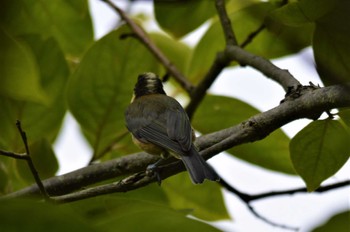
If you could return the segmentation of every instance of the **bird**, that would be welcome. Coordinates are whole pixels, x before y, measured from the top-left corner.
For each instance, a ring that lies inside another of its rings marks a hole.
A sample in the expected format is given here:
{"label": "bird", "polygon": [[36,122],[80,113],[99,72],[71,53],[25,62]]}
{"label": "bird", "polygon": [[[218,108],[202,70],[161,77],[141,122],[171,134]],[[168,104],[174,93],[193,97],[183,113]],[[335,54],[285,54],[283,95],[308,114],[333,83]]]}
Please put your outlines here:
{"label": "bird", "polygon": [[132,135],[132,139],[135,144],[143,150],[152,155],[160,155],[163,160],[171,156],[181,159],[189,173],[191,179],[194,184],[202,183],[206,179],[213,181],[219,181],[219,176],[215,171],[204,159],[198,152],[193,142],[195,138],[194,131],[190,123],[189,117],[179,102],[165,93],[162,82],[156,74],[150,72],[146,72],[139,75],[133,93],[133,97],[130,104],[125,111],[125,115],[126,127]]}

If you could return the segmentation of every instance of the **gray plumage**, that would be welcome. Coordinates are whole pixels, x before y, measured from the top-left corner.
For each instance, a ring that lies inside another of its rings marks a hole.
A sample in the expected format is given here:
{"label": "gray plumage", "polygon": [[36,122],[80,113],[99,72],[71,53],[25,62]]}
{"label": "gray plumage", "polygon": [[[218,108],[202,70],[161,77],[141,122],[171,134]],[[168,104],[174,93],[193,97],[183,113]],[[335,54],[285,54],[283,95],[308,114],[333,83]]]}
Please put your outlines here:
{"label": "gray plumage", "polygon": [[125,112],[126,126],[133,136],[138,142],[140,147],[151,154],[164,155],[170,154],[182,160],[194,183],[201,183],[206,179],[216,181],[220,179],[215,172],[198,153],[193,143],[192,139],[193,133],[188,116],[180,104],[174,99],[166,95],[163,89],[162,84],[155,74],[150,73],[146,73],[140,75],[134,90],[135,98]]}

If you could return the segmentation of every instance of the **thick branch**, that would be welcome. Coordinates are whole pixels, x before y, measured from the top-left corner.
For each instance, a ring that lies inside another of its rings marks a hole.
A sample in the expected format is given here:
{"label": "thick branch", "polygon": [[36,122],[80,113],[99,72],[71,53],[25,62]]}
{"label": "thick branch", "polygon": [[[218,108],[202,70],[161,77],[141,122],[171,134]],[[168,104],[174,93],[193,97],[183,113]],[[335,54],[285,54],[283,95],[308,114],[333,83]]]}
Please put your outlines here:
{"label": "thick branch", "polygon": [[256,69],[261,72],[268,77],[274,80],[281,85],[284,89],[286,91],[292,87],[295,88],[301,83],[296,79],[286,70],[281,69],[276,66],[268,60],[262,57],[254,55],[237,46],[230,46],[226,48],[226,55],[229,59],[234,60],[238,62],[243,65],[248,65]]}
{"label": "thick branch", "polygon": [[[278,106],[266,112],[254,116],[238,125],[210,134],[199,137],[195,142],[201,154],[207,159],[234,146],[241,144],[260,140],[269,135],[273,131],[290,122],[302,118],[307,118],[311,115],[320,114],[324,111],[336,108],[350,106],[350,92],[348,86],[342,86],[338,85],[319,89],[310,90],[300,97],[292,101],[286,101]],[[154,163],[158,158],[144,153],[140,153],[127,156],[114,160],[80,169],[70,173],[43,181],[45,188],[52,195],[62,195],[105,180],[134,173],[137,173],[145,170],[148,164]],[[144,179],[137,179],[136,183],[123,184],[125,180],[121,182],[109,191],[113,192],[120,191],[127,191],[142,187],[149,183],[156,182],[156,179],[147,177],[144,174]],[[177,161],[160,168],[160,176],[163,179],[185,170],[181,161]],[[14,197],[31,195],[39,193],[36,185],[8,195]],[[94,191],[94,195],[98,195],[98,191]],[[134,175],[140,177],[139,173]],[[136,178],[131,175],[131,179]],[[69,201],[66,197],[65,201]]]}
{"label": "thick branch", "polygon": [[128,15],[111,1],[109,0],[101,0],[111,7],[115,12],[119,14],[119,15],[127,24],[130,28],[135,34],[136,38],[138,38],[160,62],[165,68],[178,82],[189,94],[192,91],[193,87],[192,85],[181,72],[177,68],[164,54],[153,42],[144,31],[143,29],[127,16]]}
{"label": "thick branch", "polygon": [[308,118],[315,119],[315,115],[321,115],[322,112],[336,108],[345,107],[350,107],[350,95],[349,86],[338,85],[317,89],[310,89],[297,99],[286,101],[272,109],[254,116],[238,125],[210,134],[202,136],[201,139],[205,141],[198,144],[201,154],[208,158],[212,157],[215,154],[241,144],[252,142],[263,139],[275,130],[292,121],[303,118]]}
{"label": "thick branch", "polygon": [[[74,171],[63,175],[50,178],[43,181],[45,188],[50,195],[51,196],[63,195],[80,189],[84,187],[117,177],[128,175],[139,172],[144,171],[149,163],[153,163],[157,161],[159,157],[147,154],[148,153],[136,153],[106,162],[92,165]],[[36,185],[31,186],[8,195],[8,197],[30,196],[38,194],[38,189]]]}

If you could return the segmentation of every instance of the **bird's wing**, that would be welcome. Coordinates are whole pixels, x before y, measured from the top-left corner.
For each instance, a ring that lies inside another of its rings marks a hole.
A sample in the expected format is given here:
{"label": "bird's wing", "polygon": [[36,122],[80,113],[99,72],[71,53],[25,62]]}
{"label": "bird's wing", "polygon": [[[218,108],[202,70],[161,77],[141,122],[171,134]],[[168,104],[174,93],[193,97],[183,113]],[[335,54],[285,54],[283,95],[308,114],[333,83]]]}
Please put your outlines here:
{"label": "bird's wing", "polygon": [[172,112],[168,114],[167,118],[167,133],[170,139],[177,141],[180,145],[182,149],[186,151],[190,150],[190,149],[192,145],[192,128],[189,121],[188,117],[185,111],[179,107],[170,111]]}
{"label": "bird's wing", "polygon": [[[141,103],[138,100],[133,107],[129,107],[126,113],[128,119],[126,125],[129,130],[138,140],[145,141],[152,143],[174,152],[175,153],[181,155],[186,155],[191,148],[192,144],[192,129],[188,117],[186,113],[178,102],[172,98],[163,95],[158,96],[154,96]],[[144,107],[145,102],[158,107]],[[167,105],[164,105],[164,97],[166,97]]]}
{"label": "bird's wing", "polygon": [[167,133],[165,128],[161,125],[156,123],[152,123],[147,126],[139,129],[136,133],[136,137],[139,138],[147,140],[147,141],[157,145],[173,152],[181,156],[187,155],[185,150],[183,150],[181,145],[177,141],[170,138]]}

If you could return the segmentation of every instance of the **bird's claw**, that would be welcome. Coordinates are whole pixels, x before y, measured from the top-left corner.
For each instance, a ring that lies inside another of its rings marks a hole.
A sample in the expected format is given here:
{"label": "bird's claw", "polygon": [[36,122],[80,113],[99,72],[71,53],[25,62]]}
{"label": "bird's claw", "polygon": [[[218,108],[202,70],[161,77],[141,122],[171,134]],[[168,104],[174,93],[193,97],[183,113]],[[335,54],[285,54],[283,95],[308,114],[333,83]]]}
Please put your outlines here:
{"label": "bird's claw", "polygon": [[159,173],[159,169],[157,165],[155,164],[150,164],[149,166],[148,164],[146,171],[146,175],[151,177],[155,177],[157,181],[158,185],[161,185],[161,177]]}

